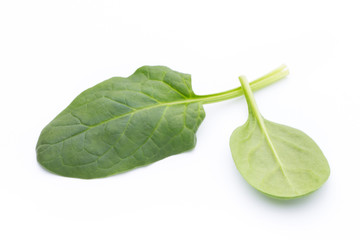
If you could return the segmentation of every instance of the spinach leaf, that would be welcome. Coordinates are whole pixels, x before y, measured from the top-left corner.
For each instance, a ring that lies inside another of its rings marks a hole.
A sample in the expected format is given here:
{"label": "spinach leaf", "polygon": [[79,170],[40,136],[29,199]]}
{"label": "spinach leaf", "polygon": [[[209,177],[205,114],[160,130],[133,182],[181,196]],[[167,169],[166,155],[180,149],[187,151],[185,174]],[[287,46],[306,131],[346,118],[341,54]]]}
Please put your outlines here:
{"label": "spinach leaf", "polygon": [[248,105],[249,116],[247,122],[232,133],[230,140],[230,146],[233,158],[239,171],[248,183],[258,190],[268,195],[279,198],[294,198],[308,194],[319,188],[328,178],[330,173],[330,169],[327,161],[321,150],[313,140],[304,133],[296,129],[286,126],[271,122],[263,118],[259,111],[249,85],[245,78],[239,77]]}
{"label": "spinach leaf", "polygon": [[[85,91],[75,98],[72,103],[44,128],[40,135],[36,148],[38,162],[49,171],[64,176],[80,178],[98,178],[120,173],[141,166],[147,165],[171,155],[177,154],[194,148],[196,141],[195,133],[205,116],[203,104],[221,101],[239,96],[243,94],[241,87],[220,93],[201,96],[194,94],[191,85],[191,79],[190,75],[177,72],[162,66],[145,66],[138,69],[134,74],[127,78],[115,77],[105,81]],[[279,80],[287,75],[285,67],[281,67],[251,83],[254,90],[259,89]]]}

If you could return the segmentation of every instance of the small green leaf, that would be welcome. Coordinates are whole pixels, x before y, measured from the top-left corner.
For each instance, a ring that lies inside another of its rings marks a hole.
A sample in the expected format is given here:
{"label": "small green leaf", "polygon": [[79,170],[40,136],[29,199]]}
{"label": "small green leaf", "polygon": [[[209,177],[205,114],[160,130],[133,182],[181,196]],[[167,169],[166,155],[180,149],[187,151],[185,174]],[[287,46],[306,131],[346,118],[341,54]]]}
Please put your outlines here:
{"label": "small green leaf", "polygon": [[248,104],[249,114],[247,122],[232,133],[230,140],[230,146],[233,158],[239,171],[248,183],[258,190],[268,195],[279,198],[294,198],[308,194],[319,188],[328,178],[330,173],[330,169],[327,161],[321,150],[313,140],[304,133],[296,129],[286,126],[274,123],[264,119],[260,113],[255,102],[252,92],[245,78],[240,77],[241,84]]}

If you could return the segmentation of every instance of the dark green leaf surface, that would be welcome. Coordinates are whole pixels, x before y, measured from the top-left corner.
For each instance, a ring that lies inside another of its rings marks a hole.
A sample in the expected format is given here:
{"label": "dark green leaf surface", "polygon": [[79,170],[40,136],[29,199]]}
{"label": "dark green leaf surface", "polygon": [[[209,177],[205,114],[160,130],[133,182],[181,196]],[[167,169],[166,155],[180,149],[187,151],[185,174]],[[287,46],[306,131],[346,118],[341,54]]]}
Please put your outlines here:
{"label": "dark green leaf surface", "polygon": [[320,187],[328,178],[330,173],[330,169],[327,161],[321,150],[313,140],[304,133],[296,129],[265,120],[261,115],[257,107],[251,90],[246,80],[242,78],[240,78],[249,108],[249,117],[246,123],[234,131],[230,139],[230,146],[233,158],[239,171],[248,183],[258,190],[273,197],[282,198],[294,198],[305,195],[314,191]]}
{"label": "dark green leaf surface", "polygon": [[61,113],[43,129],[39,138],[36,150],[39,163],[52,172],[65,176],[81,178],[97,178],[115,174],[155,162],[168,156],[186,151],[194,147],[196,140],[195,134],[205,115],[201,102],[194,100],[196,97],[191,87],[191,79],[190,75],[173,71],[169,68],[160,66],[152,67],[145,66],[137,70],[134,74],[127,78],[115,77],[105,81],[83,92]]}

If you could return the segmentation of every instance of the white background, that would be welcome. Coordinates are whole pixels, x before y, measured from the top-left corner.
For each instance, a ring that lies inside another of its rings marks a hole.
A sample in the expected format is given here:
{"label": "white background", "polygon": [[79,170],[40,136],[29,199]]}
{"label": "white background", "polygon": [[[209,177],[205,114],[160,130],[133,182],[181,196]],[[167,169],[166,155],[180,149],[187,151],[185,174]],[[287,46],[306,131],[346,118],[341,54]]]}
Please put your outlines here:
{"label": "white background", "polygon": [[[1,0],[0,5],[0,104],[1,108],[0,129],[0,239],[130,239],[360,239],[360,173],[359,141],[360,127],[360,27],[359,1],[288,1],[253,0],[249,1],[166,1],[152,0],[112,1],[78,0],[64,1],[35,0],[29,1]],[[228,101],[204,106],[207,115],[197,134],[197,145],[194,150],[162,160],[149,166],[104,179],[88,180],[65,178],[46,172],[36,161],[35,146],[41,130],[82,91],[112,76],[129,76],[141,65],[165,65],[175,70],[192,74],[193,90],[198,94],[209,94],[239,87],[238,76],[245,75],[252,80],[283,64],[287,64],[291,73],[288,78],[255,93],[260,110],[267,119],[303,130],[317,142],[328,159],[332,175],[320,190],[304,198],[288,201],[274,200],[263,195],[249,186],[237,171],[230,154],[229,138],[233,130],[244,123],[247,117],[247,107],[243,97]]]}

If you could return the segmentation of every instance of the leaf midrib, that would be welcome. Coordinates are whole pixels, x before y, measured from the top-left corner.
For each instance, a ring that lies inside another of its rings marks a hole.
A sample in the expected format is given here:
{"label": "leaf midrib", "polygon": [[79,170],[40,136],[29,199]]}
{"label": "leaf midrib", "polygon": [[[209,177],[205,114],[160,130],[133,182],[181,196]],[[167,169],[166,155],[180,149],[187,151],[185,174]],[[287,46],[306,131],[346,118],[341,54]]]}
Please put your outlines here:
{"label": "leaf midrib", "polygon": [[[36,148],[38,148],[43,145],[54,145],[62,142],[77,136],[83,133],[87,132],[87,131],[111,121],[125,117],[129,115],[135,114],[139,112],[156,108],[165,106],[166,107],[174,105],[183,104],[187,104],[196,102],[200,102],[203,98],[190,98],[192,99],[187,99],[178,101],[162,103],[144,107],[143,108],[139,108],[129,112],[120,115],[100,122],[94,125],[91,125],[86,129],[73,135],[61,140],[61,141],[56,142],[52,143],[47,143],[41,144]],[[72,114],[72,112],[71,112],[67,114]]]}
{"label": "leaf midrib", "polygon": [[264,135],[268,145],[270,148],[272,152],[275,159],[276,160],[283,175],[295,193],[297,193],[296,189],[290,180],[286,172],[286,170],[277,152],[269,134],[263,117],[262,116],[258,108],[254,97],[249,84],[245,78],[243,77],[239,77],[241,84],[243,88],[246,99],[248,104],[249,112],[249,117],[252,116],[255,118],[261,130]]}

